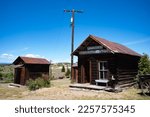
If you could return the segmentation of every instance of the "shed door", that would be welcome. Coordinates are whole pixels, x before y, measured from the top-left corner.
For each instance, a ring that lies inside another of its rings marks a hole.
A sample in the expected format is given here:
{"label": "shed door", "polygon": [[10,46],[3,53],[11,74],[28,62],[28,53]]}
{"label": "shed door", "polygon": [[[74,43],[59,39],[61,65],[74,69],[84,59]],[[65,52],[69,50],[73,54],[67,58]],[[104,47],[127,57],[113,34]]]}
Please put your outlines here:
{"label": "shed door", "polygon": [[108,79],[108,62],[106,61],[99,61],[98,64],[99,75],[99,79]]}
{"label": "shed door", "polygon": [[21,85],[25,85],[25,68],[22,68],[21,70],[20,79],[20,83]]}
{"label": "shed door", "polygon": [[21,68],[15,68],[15,76],[14,83],[19,84],[20,84],[20,80]]}
{"label": "shed door", "polygon": [[15,79],[14,83],[15,83],[23,85],[25,84],[25,68],[16,68],[15,71]]}

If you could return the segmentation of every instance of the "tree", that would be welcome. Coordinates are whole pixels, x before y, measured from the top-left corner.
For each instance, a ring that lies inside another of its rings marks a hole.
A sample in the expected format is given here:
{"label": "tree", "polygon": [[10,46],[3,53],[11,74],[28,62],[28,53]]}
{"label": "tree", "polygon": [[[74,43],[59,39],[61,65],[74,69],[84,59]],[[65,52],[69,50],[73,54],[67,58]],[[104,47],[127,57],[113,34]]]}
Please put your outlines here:
{"label": "tree", "polygon": [[141,75],[150,74],[150,60],[148,55],[146,54],[144,54],[141,58],[138,64],[138,69],[139,67],[138,74]]}
{"label": "tree", "polygon": [[4,77],[3,76],[2,72],[1,74],[2,69],[0,65],[0,78]]}
{"label": "tree", "polygon": [[2,70],[1,65],[0,67],[0,73]]}
{"label": "tree", "polygon": [[66,77],[70,77],[71,73],[70,69],[67,67],[67,71],[65,75]]}
{"label": "tree", "polygon": [[0,73],[0,78],[2,78],[2,76],[3,76],[1,72]]}
{"label": "tree", "polygon": [[63,64],[61,72],[65,72],[65,68]]}

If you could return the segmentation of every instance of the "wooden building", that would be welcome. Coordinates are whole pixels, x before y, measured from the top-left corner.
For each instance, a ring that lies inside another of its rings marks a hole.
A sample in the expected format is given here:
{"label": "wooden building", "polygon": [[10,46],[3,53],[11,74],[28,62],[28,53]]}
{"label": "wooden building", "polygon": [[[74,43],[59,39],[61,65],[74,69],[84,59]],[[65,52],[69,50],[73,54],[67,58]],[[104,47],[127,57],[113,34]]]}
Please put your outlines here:
{"label": "wooden building", "polygon": [[124,87],[133,85],[135,83],[134,80],[137,74],[138,68],[138,62],[141,56],[141,55],[123,45],[113,42],[104,39],[91,35],[89,35],[81,44],[72,54],[78,56],[78,67],[73,67],[73,71],[78,68],[78,77],[74,75],[74,72],[73,73],[73,79],[78,83],[87,83],[99,85],[104,85],[113,87],[117,86]]}
{"label": "wooden building", "polygon": [[14,83],[18,84],[25,85],[27,80],[31,79],[35,79],[40,77],[45,78],[49,78],[49,68],[50,64],[49,61],[45,60],[47,59],[40,58],[36,58],[22,57],[19,56],[13,63],[15,65],[15,69],[14,72],[15,70],[14,77]]}
{"label": "wooden building", "polygon": [[75,64],[73,64],[72,69],[72,73],[73,75],[72,74],[73,78],[72,80],[78,82],[78,67],[77,63]]}

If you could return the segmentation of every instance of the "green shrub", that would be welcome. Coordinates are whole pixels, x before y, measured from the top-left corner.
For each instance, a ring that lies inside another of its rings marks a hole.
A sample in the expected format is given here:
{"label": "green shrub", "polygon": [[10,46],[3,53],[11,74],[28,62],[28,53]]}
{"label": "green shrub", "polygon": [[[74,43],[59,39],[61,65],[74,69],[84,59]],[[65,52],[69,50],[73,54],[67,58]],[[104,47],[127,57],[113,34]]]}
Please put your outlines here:
{"label": "green shrub", "polygon": [[27,81],[27,85],[29,89],[30,90],[35,91],[33,90],[39,89],[45,87],[50,87],[50,83],[49,79],[38,78],[34,80],[30,79]]}
{"label": "green shrub", "polygon": [[65,68],[63,64],[61,72],[65,72]]}
{"label": "green shrub", "polygon": [[14,76],[12,72],[4,74],[4,77],[10,79],[12,79]]}
{"label": "green shrub", "polygon": [[70,69],[68,68],[67,67],[67,72],[65,74],[66,77],[70,77],[71,73]]}
{"label": "green shrub", "polygon": [[12,72],[8,73],[0,73],[0,78],[3,78],[4,82],[5,83],[9,83],[13,82],[14,78],[14,76]]}
{"label": "green shrub", "polygon": [[2,78],[2,73],[0,73],[0,78]]}
{"label": "green shrub", "polygon": [[0,72],[3,71],[2,67],[0,65]]}
{"label": "green shrub", "polygon": [[31,79],[30,78],[27,82],[28,89],[30,90],[34,90],[39,89],[39,88],[35,81]]}
{"label": "green shrub", "polygon": [[148,55],[146,54],[144,54],[141,58],[138,64],[138,69],[139,67],[138,74],[141,75],[150,74],[150,60]]}

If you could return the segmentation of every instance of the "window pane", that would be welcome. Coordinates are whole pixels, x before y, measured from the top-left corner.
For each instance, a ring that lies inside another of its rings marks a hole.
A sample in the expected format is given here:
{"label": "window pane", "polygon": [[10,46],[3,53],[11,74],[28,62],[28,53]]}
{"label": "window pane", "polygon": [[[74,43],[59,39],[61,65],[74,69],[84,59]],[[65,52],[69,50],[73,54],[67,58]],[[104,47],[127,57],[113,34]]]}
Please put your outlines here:
{"label": "window pane", "polygon": [[104,79],[107,79],[107,71],[105,71],[104,74]]}
{"label": "window pane", "polygon": [[100,71],[100,79],[103,79],[103,71]]}
{"label": "window pane", "polygon": [[109,68],[107,66],[107,62],[104,62],[104,69],[105,69]]}
{"label": "window pane", "polygon": [[103,68],[103,64],[104,63],[100,62],[100,70],[104,69]]}
{"label": "window pane", "polygon": [[107,79],[108,75],[107,76],[108,70],[108,63],[105,61],[100,61],[99,64],[99,78],[102,79]]}

